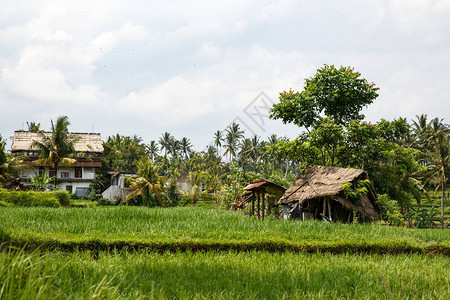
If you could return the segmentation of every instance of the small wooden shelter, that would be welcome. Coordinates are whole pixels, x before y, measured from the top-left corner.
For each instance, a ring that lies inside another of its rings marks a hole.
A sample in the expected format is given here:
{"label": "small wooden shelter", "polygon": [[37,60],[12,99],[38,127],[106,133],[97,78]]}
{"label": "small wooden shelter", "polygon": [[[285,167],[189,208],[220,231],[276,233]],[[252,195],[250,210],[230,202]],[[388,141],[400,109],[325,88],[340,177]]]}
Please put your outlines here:
{"label": "small wooden shelter", "polygon": [[264,220],[266,209],[268,214],[272,213],[276,216],[278,216],[278,206],[275,201],[286,191],[286,188],[282,186],[272,182],[265,180],[259,180],[248,185],[243,189],[252,193],[251,194],[250,197],[247,197],[248,201],[251,202],[251,206],[250,215],[253,216],[255,215],[255,202],[256,204],[256,216]]}
{"label": "small wooden shelter", "polygon": [[379,212],[375,203],[376,195],[373,185],[369,183],[367,195],[363,193],[357,201],[351,199],[347,199],[341,190],[343,185],[347,183],[353,183],[359,180],[363,180],[368,179],[368,173],[361,169],[356,169],[322,166],[315,166],[308,169],[295,180],[291,187],[287,189],[283,196],[277,202],[283,206],[283,218],[287,219],[294,216],[296,212],[298,217],[304,219],[325,219],[331,221],[340,221],[345,223],[349,223],[353,222],[353,211],[359,212],[363,218],[379,220]]}

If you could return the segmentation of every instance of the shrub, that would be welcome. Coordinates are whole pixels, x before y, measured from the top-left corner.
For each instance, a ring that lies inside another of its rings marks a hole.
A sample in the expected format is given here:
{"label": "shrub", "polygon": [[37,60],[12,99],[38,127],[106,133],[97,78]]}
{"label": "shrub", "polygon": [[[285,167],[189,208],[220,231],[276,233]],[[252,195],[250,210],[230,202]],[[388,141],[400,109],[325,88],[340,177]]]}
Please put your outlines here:
{"label": "shrub", "polygon": [[66,191],[57,191],[53,192],[58,199],[61,206],[67,207],[70,206],[70,194]]}
{"label": "shrub", "polygon": [[3,201],[0,200],[0,207],[6,207],[15,206],[11,203],[10,203]]}
{"label": "shrub", "polygon": [[110,199],[103,198],[101,198],[97,200],[99,206],[111,206],[116,205],[115,202],[108,200]]}
{"label": "shrub", "polygon": [[14,191],[8,192],[0,191],[0,201],[11,204],[17,206],[28,206],[26,207],[34,206],[57,207],[61,206],[58,196],[53,192],[44,192],[22,191]]}
{"label": "shrub", "polygon": [[402,226],[404,225],[404,217],[400,211],[400,209],[397,201],[390,199],[388,195],[384,194],[378,196],[377,201],[376,201],[381,210],[381,218],[389,223],[389,225]]}

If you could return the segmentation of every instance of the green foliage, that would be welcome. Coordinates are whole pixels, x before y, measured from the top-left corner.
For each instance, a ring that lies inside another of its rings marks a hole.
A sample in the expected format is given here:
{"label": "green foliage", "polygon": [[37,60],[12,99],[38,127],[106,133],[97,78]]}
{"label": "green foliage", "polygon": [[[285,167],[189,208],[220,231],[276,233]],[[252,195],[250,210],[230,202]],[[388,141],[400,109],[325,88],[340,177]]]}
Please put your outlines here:
{"label": "green foliage", "polygon": [[140,160],[148,157],[152,150],[153,159],[155,154],[153,151],[157,151],[157,147],[153,144],[153,149],[148,148],[143,142],[141,137],[135,136],[125,136],[118,134],[108,137],[107,141],[103,143],[104,151],[101,158],[102,162],[102,165],[100,169],[96,171],[96,179],[92,187],[96,193],[100,193],[110,186],[110,176],[107,172],[116,172],[117,171],[125,173],[135,174],[138,169],[137,165]]}
{"label": "green foliage", "polygon": [[327,118],[309,133],[301,136],[291,141],[280,141],[269,148],[269,152],[284,156],[290,160],[298,162],[306,168],[316,164],[327,165],[333,165],[341,167],[362,168],[367,171],[376,191],[381,194],[387,194],[392,199],[397,200],[403,210],[410,206],[413,199],[420,201],[422,187],[418,179],[422,169],[418,162],[419,153],[413,149],[402,146],[395,142],[407,140],[406,127],[404,119],[395,120],[391,122],[383,120],[376,124],[351,122],[347,127],[339,125]]}
{"label": "green foliage", "polygon": [[67,207],[70,206],[70,194],[66,191],[55,191],[51,193],[58,199],[58,200],[61,206]]}
{"label": "green foliage", "polygon": [[405,218],[401,212],[397,201],[390,199],[388,195],[382,194],[378,196],[376,203],[380,209],[380,215],[383,221],[387,221],[389,225],[398,226],[403,226],[405,223]]}
{"label": "green foliage", "polygon": [[368,179],[364,179],[366,180],[358,180],[356,181],[343,184],[340,191],[346,199],[348,199],[352,201],[356,204],[360,204],[361,202],[361,197],[362,195],[366,195],[368,194],[368,190],[371,183]]}
{"label": "green foliage", "polygon": [[153,163],[147,158],[143,158],[138,164],[138,169],[137,176],[130,178],[130,187],[135,190],[127,196],[126,201],[127,202],[132,198],[137,196],[141,196],[143,205],[151,207],[158,205],[162,205],[163,200],[162,195],[164,191],[164,186],[166,181],[165,177],[159,175],[158,172],[159,166]]}
{"label": "green foliage", "polygon": [[321,113],[330,118],[337,123],[335,124],[344,125],[352,121],[361,121],[365,116],[359,113],[364,107],[372,103],[378,95],[376,91],[379,89],[372,83],[368,83],[366,79],[360,78],[361,74],[350,67],[344,67],[336,68],[333,66],[323,65],[325,66],[318,70],[314,77],[305,80],[304,90],[300,92],[289,91],[280,93],[280,103],[275,104],[272,109],[271,118],[276,119],[280,119],[285,123],[293,123],[299,126],[309,128],[318,126],[322,120]]}
{"label": "green foliage", "polygon": [[222,192],[222,197],[223,201],[221,202],[221,206],[227,209],[234,203],[240,200],[244,192],[243,188],[244,186],[244,182],[245,178],[243,168],[238,167],[234,162],[230,164],[230,173],[227,175],[226,184],[223,188]]}
{"label": "green foliage", "polygon": [[438,211],[434,209],[434,205],[430,210],[424,209],[414,210],[414,214],[416,219],[416,224],[415,224],[417,228],[433,228],[436,226],[436,222],[441,222],[441,219],[436,215],[438,215]]}
{"label": "green foliage", "polygon": [[[76,161],[75,156],[75,150],[74,145],[78,138],[75,138],[69,134],[68,126],[71,125],[67,116],[62,116],[57,118],[56,122],[51,121],[51,136],[46,135],[42,132],[39,132],[42,141],[33,141],[33,147],[37,148],[39,152],[39,160],[36,162],[42,165],[49,165],[54,167],[56,175],[59,166],[70,166]],[[54,177],[54,184],[56,187],[56,177]]]}
{"label": "green foliage", "polygon": [[101,198],[97,200],[98,205],[101,206],[111,206],[116,205],[116,203],[105,198]]}
{"label": "green foliage", "polygon": [[[28,207],[33,206],[56,207],[61,207],[60,199],[62,199],[63,204],[68,198],[70,202],[70,199],[67,192],[44,192],[22,191],[12,191],[10,192],[0,191],[0,201],[11,204],[15,206],[23,206]],[[64,197],[63,193],[67,194],[67,199]]]}
{"label": "green foliage", "polygon": [[7,187],[13,183],[17,183],[16,181],[19,175],[19,171],[23,168],[21,158],[18,156],[13,156],[6,151],[6,139],[5,141],[0,134],[0,187]]}
{"label": "green foliage", "polygon": [[42,172],[41,176],[36,172],[35,171],[35,176],[30,176],[30,179],[33,186],[34,190],[39,191],[54,190],[58,188],[56,186],[51,183],[56,180],[56,176],[51,177],[47,177],[47,173],[46,172]]}

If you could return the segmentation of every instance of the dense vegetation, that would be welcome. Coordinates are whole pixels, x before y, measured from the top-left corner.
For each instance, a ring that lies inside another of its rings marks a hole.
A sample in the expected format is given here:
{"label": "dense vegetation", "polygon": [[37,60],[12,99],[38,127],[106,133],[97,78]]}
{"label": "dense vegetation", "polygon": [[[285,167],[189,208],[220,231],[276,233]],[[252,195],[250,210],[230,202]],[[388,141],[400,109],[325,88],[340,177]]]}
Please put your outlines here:
{"label": "dense vegetation", "polygon": [[51,207],[70,206],[70,195],[65,191],[42,192],[26,191],[13,191],[9,192],[3,189],[0,189],[0,206],[16,206],[33,207],[42,206],[47,207]]}

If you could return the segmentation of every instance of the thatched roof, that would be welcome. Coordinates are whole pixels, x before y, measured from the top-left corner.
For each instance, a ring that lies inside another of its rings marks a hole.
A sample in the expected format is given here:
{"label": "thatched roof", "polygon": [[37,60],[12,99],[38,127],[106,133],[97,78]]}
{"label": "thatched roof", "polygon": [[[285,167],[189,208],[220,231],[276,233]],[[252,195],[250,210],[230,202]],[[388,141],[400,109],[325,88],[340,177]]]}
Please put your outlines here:
{"label": "thatched roof", "polygon": [[[102,153],[104,149],[103,148],[101,137],[99,133],[69,133],[70,136],[78,139],[74,145],[75,151],[80,152],[93,152]],[[12,152],[36,150],[32,147],[33,141],[42,141],[42,133],[46,136],[50,137],[52,132],[43,132],[41,133],[37,132],[19,131],[15,131],[12,146]]]}
{"label": "thatched roof", "polygon": [[256,190],[268,187],[270,189],[283,192],[286,191],[286,188],[282,186],[267,180],[258,180],[260,181],[252,182],[243,189],[249,191]]}
{"label": "thatched roof", "polygon": [[365,215],[379,219],[379,215],[373,203],[376,197],[375,192],[372,186],[369,189],[369,194],[361,196],[361,203],[358,205],[340,195],[342,185],[353,181],[357,179],[367,179],[368,175],[364,170],[360,169],[343,168],[322,166],[315,166],[308,169],[295,180],[291,187],[287,189],[283,196],[279,199],[278,204],[285,204],[293,202],[297,202],[301,203],[308,200],[326,197],[330,197],[334,200],[351,209],[359,211]]}

